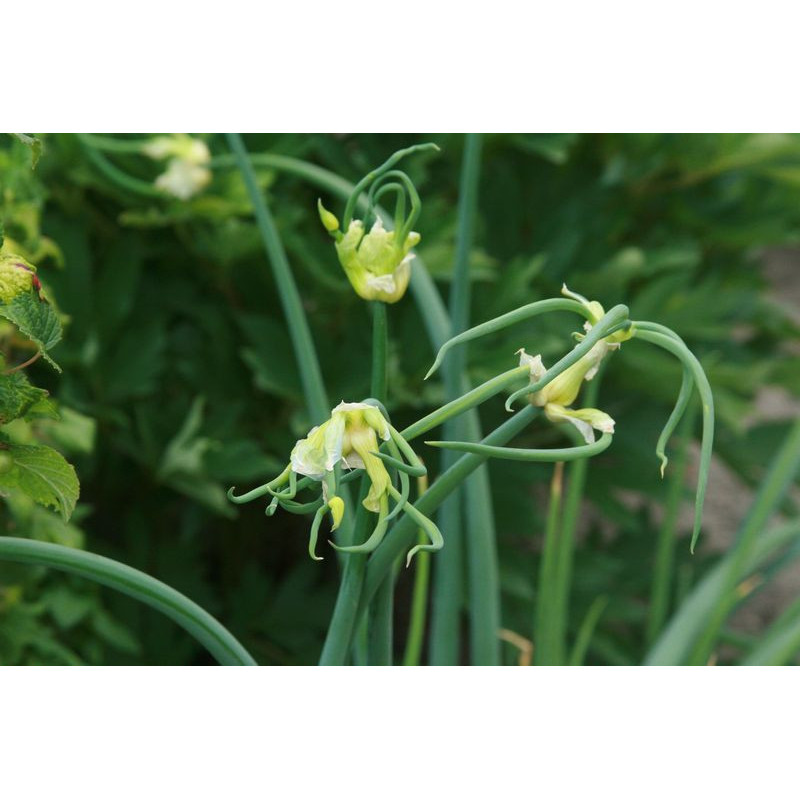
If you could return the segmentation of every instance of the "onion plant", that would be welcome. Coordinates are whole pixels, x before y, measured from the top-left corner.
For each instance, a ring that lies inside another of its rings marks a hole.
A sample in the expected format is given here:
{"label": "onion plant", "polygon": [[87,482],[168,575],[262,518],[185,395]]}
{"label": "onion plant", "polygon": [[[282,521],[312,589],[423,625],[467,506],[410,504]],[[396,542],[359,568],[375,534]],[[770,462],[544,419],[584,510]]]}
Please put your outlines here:
{"label": "onion plant", "polygon": [[[313,164],[277,154],[249,154],[239,134],[227,134],[230,152],[213,155],[205,143],[186,135],[135,140],[84,134],[77,138],[91,165],[126,193],[184,200],[205,190],[215,169],[240,171],[281,301],[311,426],[284,457],[284,468],[257,487],[231,487],[227,497],[232,504],[263,502],[265,537],[276,512],[308,518],[308,556],[315,561],[335,557],[341,578],[319,664],[392,664],[395,652],[395,590],[400,570],[416,570],[403,663],[415,666],[423,662],[425,630],[429,631],[427,655],[430,664],[476,663],[500,664],[500,640],[517,642],[535,664],[581,664],[609,597],[597,597],[570,643],[567,623],[576,535],[589,460],[614,449],[614,431],[626,423],[598,407],[598,388],[607,363],[645,345],[661,349],[679,361],[682,380],[673,410],[654,445],[654,479],[665,476],[674,433],[682,430],[671,508],[659,537],[647,631],[648,663],[706,663],[737,600],[741,580],[777,560],[799,533],[795,524],[759,534],[782,500],[800,464],[800,429],[797,425],[783,446],[730,555],[694,590],[671,621],[666,600],[675,541],[675,523],[696,396],[699,401],[702,434],[690,549],[693,553],[700,534],[714,438],[714,399],[704,368],[678,333],[654,321],[635,319],[623,302],[608,309],[563,285],[561,296],[525,302],[517,309],[471,326],[469,259],[479,191],[482,144],[480,135],[467,136],[461,175],[456,248],[449,314],[416,251],[423,208],[421,195],[403,166],[412,158],[435,157],[436,144],[417,144],[398,151],[353,184]],[[300,177],[322,191],[315,210],[332,243],[328,254],[372,313],[370,393],[333,403],[284,245],[256,175],[263,166]],[[537,590],[531,640],[502,629],[496,539],[487,471],[493,460],[553,464],[539,575],[530,577]],[[163,612],[201,642],[221,664],[255,665],[254,659],[229,631],[190,600],[151,576],[101,556],[32,540],[0,536],[0,558],[70,571],[123,592]],[[394,402],[388,371],[392,309],[410,292],[420,309],[434,356],[426,380],[443,379],[443,404],[410,424],[395,427],[391,414]],[[0,313],[28,337],[34,350],[56,367],[48,351],[59,341],[60,323],[36,279],[35,267],[17,253],[0,260]],[[579,327],[553,364],[544,365],[541,343],[528,334],[508,356],[507,369],[473,387],[466,379],[466,344],[544,315],[571,315]],[[2,483],[19,487],[68,516],[78,496],[77,478],[60,456],[45,454],[51,466],[37,464],[31,453],[4,438],[0,440]],[[776,663],[800,641],[800,615],[794,605],[748,661]],[[44,398],[20,376],[21,364],[2,373],[4,405],[16,402],[17,417],[43,410]],[[165,171],[149,183],[114,164],[119,153],[164,162]],[[477,408],[505,394],[506,421],[488,433],[482,432]],[[516,446],[513,440],[532,427],[549,428],[566,441],[551,447]],[[458,622],[463,603],[469,610],[468,651]],[[49,495],[28,474],[37,470],[40,483],[50,480]],[[420,438],[440,428],[440,439]]]}

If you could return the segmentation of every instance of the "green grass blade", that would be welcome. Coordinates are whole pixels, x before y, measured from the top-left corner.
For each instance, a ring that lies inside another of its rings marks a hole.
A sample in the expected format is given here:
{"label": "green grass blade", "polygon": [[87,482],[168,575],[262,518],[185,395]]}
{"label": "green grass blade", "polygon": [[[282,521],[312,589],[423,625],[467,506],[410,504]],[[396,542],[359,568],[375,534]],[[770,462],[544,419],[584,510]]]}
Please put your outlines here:
{"label": "green grass blade", "polygon": [[734,588],[742,580],[765,564],[782,549],[800,540],[800,520],[765,532],[755,540],[752,550],[742,559],[736,551],[731,551],[695,586],[682,602],[659,638],[646,656],[644,665],[684,665],[688,663],[693,645],[701,635],[707,622],[722,604],[731,609],[727,599],[731,592],[731,576]]}
{"label": "green grass blade", "polygon": [[776,666],[789,664],[800,652],[800,598],[788,607],[760,638],[756,646],[741,663],[745,665],[763,665]]}
{"label": "green grass blade", "polygon": [[693,651],[690,659],[692,663],[706,663],[725,620],[736,603],[734,588],[742,567],[757,544],[759,535],[783,500],[800,469],[800,418],[792,427],[781,449],[775,457],[737,536],[731,555],[732,561],[727,578],[727,589],[721,601],[713,610]]}
{"label": "green grass blade", "polygon": [[609,600],[608,596],[600,596],[594,600],[582,622],[576,637],[575,643],[569,657],[568,664],[571,666],[579,666],[584,664],[587,652],[597,625],[602,614],[608,604]]}

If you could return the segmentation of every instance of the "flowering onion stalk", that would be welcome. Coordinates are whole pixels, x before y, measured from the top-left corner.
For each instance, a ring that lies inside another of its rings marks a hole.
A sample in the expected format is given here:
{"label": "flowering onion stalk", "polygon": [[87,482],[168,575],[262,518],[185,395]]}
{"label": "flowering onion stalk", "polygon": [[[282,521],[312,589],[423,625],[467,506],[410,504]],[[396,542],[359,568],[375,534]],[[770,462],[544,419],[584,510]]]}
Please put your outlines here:
{"label": "flowering onion stalk", "polygon": [[[574,333],[578,344],[549,370],[544,367],[540,355],[530,356],[522,349],[518,351],[520,365],[528,368],[531,381],[529,385],[513,393],[505,403],[508,411],[516,399],[527,397],[532,405],[543,407],[547,418],[554,423],[566,422],[576,426],[587,445],[562,449],[560,460],[571,460],[570,451],[581,457],[599,452],[610,444],[615,422],[608,414],[595,408],[571,409],[583,381],[594,377],[602,360],[626,341],[635,338],[655,344],[676,356],[683,364],[683,380],[676,404],[656,445],[662,478],[667,464],[665,449],[670,436],[680,421],[696,386],[701,397],[703,420],[700,466],[697,485],[693,533],[690,547],[693,553],[701,529],[703,505],[710,466],[714,426],[714,403],[709,383],[700,363],[677,334],[658,323],[629,320],[627,307],[619,305],[606,312],[601,304],[572,292],[564,285],[561,293],[570,300],[547,300],[533,303],[475,327],[451,339],[442,346],[426,378],[434,372],[452,347],[506,327],[523,319],[557,310],[570,310],[585,317],[584,333]],[[514,460],[550,460],[555,451],[494,447],[468,442],[426,442],[430,445]],[[595,444],[594,429],[602,432],[602,439]]]}
{"label": "flowering onion stalk", "polygon": [[[338,528],[346,512],[345,502],[339,494],[340,483],[365,472],[369,480],[369,490],[363,502],[365,510],[378,514],[377,522],[370,536],[361,544],[344,546],[329,542],[335,549],[349,553],[366,553],[374,551],[384,538],[391,520],[404,510],[413,515],[430,540],[430,544],[416,545],[407,555],[407,565],[419,550],[432,551],[442,549],[443,540],[435,524],[408,504],[409,476],[420,477],[426,474],[426,469],[403,436],[391,426],[377,404],[366,402],[348,403],[342,402],[331,411],[330,418],[310,431],[305,438],[298,440],[291,453],[289,465],[275,479],[243,495],[235,495],[233,486],[228,493],[229,500],[241,504],[269,494],[272,498],[266,513],[271,516],[279,506],[293,513],[314,513],[308,548],[311,559],[322,560],[315,554],[319,529],[325,515],[330,514],[332,532]],[[304,503],[295,502],[294,498],[301,489],[314,488],[316,483],[320,493],[316,500]],[[387,467],[395,470],[399,478],[400,490],[395,487]],[[382,442],[387,446],[389,454],[378,451]],[[395,507],[390,510],[390,500]]]}

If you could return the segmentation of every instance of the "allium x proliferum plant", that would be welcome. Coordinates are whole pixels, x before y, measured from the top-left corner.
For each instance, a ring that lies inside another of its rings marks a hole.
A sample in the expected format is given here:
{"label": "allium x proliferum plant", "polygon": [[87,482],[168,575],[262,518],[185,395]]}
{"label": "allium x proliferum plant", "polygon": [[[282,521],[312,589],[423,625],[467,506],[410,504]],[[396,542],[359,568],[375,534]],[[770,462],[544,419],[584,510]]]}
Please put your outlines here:
{"label": "allium x proliferum plant", "polygon": [[[228,497],[236,504],[266,497],[267,517],[279,510],[312,517],[308,545],[310,558],[320,560],[316,542],[327,516],[342,581],[319,663],[392,663],[392,607],[398,562],[409,565],[418,553],[406,664],[418,664],[427,611],[429,558],[446,565],[437,598],[450,606],[450,616],[438,609],[436,630],[445,634],[459,624],[460,585],[445,580],[460,563],[456,548],[448,562],[448,538],[460,532],[446,515],[447,526],[434,524],[431,517],[450,496],[464,490],[469,502],[470,631],[473,663],[499,664],[500,612],[493,520],[486,512],[488,488],[483,469],[491,459],[555,463],[552,498],[560,491],[560,464],[596,456],[611,446],[615,429],[626,422],[578,400],[587,381],[595,388],[605,360],[643,341],[678,357],[684,370],[678,398],[655,447],[664,475],[667,445],[696,388],[702,404],[703,430],[691,549],[699,536],[713,440],[714,402],[701,364],[675,332],[657,323],[632,319],[625,304],[608,309],[564,287],[561,297],[538,300],[467,330],[469,303],[467,261],[480,164],[480,136],[467,136],[459,205],[459,242],[454,273],[453,326],[424,271],[413,272],[422,202],[411,178],[397,166],[402,159],[439,150],[426,143],[399,151],[353,186],[325,170],[297,159],[261,153],[251,158],[238,134],[227,134],[232,154],[212,158],[204,140],[181,134],[138,139],[79,134],[78,140],[92,166],[119,190],[173,206],[188,201],[212,183],[212,169],[239,168],[282,300],[305,395],[310,430],[295,443],[280,474],[257,488]],[[314,343],[282,243],[254,170],[254,163],[294,174],[345,200],[341,218],[318,201],[317,211],[325,231],[332,237],[331,261],[337,260],[357,295],[370,304],[373,325],[371,383],[367,398],[349,398],[331,409]],[[519,342],[518,364],[465,392],[467,377],[451,357],[445,391],[448,402],[400,431],[391,424],[392,399],[387,390],[388,306],[402,302],[411,285],[438,350],[429,378],[457,346],[542,314],[569,312],[584,320],[573,347],[548,368],[535,341]],[[128,566],[87,552],[31,540],[0,537],[0,557],[71,571],[123,591],[164,612],[197,638],[222,664],[256,664],[232,634],[182,594]],[[58,317],[41,290],[35,267],[7,245],[0,258],[0,314],[29,339],[36,353],[52,363],[48,351],[62,335]],[[0,433],[0,485],[22,490],[69,515],[78,496],[75,473],[54,450],[15,443]],[[537,609],[537,653],[558,639],[569,584],[558,558],[552,557],[552,512],[548,517]],[[28,362],[2,370],[4,415],[12,419],[52,413],[44,391],[31,386],[20,371]],[[446,422],[445,430],[462,430],[464,438],[426,443],[462,455],[446,455],[439,475],[428,485],[428,470],[409,442]],[[542,414],[549,425],[563,428],[575,444],[549,449],[516,448],[508,444]],[[507,390],[509,418],[481,439],[475,408]],[[146,180],[127,173],[110,158],[117,154],[166,163],[165,172]],[[457,651],[437,661],[457,660]],[[388,212],[381,201],[394,201]]]}
{"label": "allium x proliferum plant", "polygon": [[[346,557],[339,596],[323,654],[323,663],[345,663],[357,630],[380,590],[392,594],[392,565],[410,540],[412,526],[419,526],[429,541],[409,549],[406,565],[416,552],[446,549],[447,541],[428,515],[482,463],[493,458],[560,463],[596,456],[611,445],[616,422],[601,409],[575,407],[583,384],[595,378],[604,360],[637,339],[659,346],[676,356],[684,365],[683,382],[677,402],[655,447],[664,472],[666,445],[697,386],[703,406],[702,456],[697,491],[692,550],[699,534],[713,435],[713,400],[703,368],[676,333],[655,323],[630,319],[628,308],[620,304],[608,310],[563,286],[562,297],[534,302],[456,335],[443,344],[427,377],[435,372],[453,347],[539,314],[569,311],[584,319],[583,329],[574,334],[576,345],[548,369],[539,355],[518,349],[519,365],[443,405],[400,433],[391,426],[385,406],[392,406],[386,391],[387,305],[401,301],[413,276],[413,248],[421,239],[412,229],[422,210],[419,195],[407,174],[395,168],[400,158],[432,148],[424,145],[400,151],[356,184],[347,200],[341,221],[319,201],[318,211],[323,227],[333,237],[336,257],[357,294],[372,304],[374,320],[372,398],[359,402],[343,402],[331,411],[330,417],[297,442],[284,471],[268,483],[241,496],[229,491],[229,498],[238,504],[269,495],[268,516],[279,507],[294,513],[313,513],[308,553],[315,559],[319,528],[327,513],[333,533],[344,541],[330,543]],[[423,477],[428,472],[409,444],[411,440],[528,379],[509,396],[505,407],[512,412],[515,401],[527,399],[529,412],[516,412],[515,419],[480,441],[429,441],[425,444],[466,454],[411,503],[409,476]],[[541,412],[551,424],[575,427],[581,442],[569,447],[546,449],[519,449],[505,444]],[[364,482],[358,507],[342,497],[343,487],[362,474]],[[378,203],[385,197],[394,198],[394,214],[386,213]],[[303,503],[295,500],[302,489],[317,496]],[[360,220],[354,216],[359,206],[363,211]],[[370,554],[365,570],[361,560]]]}

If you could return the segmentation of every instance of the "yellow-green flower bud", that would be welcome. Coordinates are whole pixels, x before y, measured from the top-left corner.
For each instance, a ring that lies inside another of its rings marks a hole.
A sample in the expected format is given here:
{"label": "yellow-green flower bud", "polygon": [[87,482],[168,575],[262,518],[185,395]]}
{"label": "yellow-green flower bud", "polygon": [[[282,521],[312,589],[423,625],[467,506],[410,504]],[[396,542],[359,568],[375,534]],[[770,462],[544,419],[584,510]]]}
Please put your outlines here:
{"label": "yellow-green flower bud", "polygon": [[413,257],[410,251],[420,240],[420,235],[412,230],[402,242],[397,241],[396,231],[387,231],[379,217],[366,235],[363,222],[359,220],[353,220],[344,234],[339,237],[335,244],[339,260],[351,284],[359,296],[367,300],[376,300],[387,303],[395,303],[403,297],[410,281],[410,262]]}
{"label": "yellow-green flower bud", "polygon": [[339,221],[333,213],[324,208],[321,199],[318,202],[318,212],[323,225],[328,232],[332,234],[338,230],[340,225]]}
{"label": "yellow-green flower bud", "polygon": [[[614,420],[605,412],[591,408],[574,410],[566,408],[575,401],[584,380],[590,380],[597,371],[600,361],[612,347],[602,340],[591,348],[589,352],[539,391],[530,396],[530,402],[534,405],[543,407],[547,418],[554,422],[569,422],[579,430],[587,443],[595,442],[593,430],[598,430],[610,433],[614,433]],[[520,357],[520,366],[528,366],[532,383],[538,382],[547,372],[540,355],[530,356],[522,348],[518,353]]]}
{"label": "yellow-green flower bud", "polygon": [[[602,339],[574,364],[559,375],[538,392],[531,395],[530,402],[535,405],[543,407],[550,403],[565,406],[571,405],[577,397],[583,381],[592,379],[596,373],[600,363],[610,348]],[[522,348],[518,353],[520,357],[520,366],[528,366],[531,377],[531,381],[535,383],[543,377],[546,371],[540,355],[530,356]]]}
{"label": "yellow-green flower bud", "polygon": [[345,505],[343,499],[338,496],[334,496],[328,500],[328,505],[332,519],[332,530],[336,530],[339,526],[343,517],[345,509]]}

